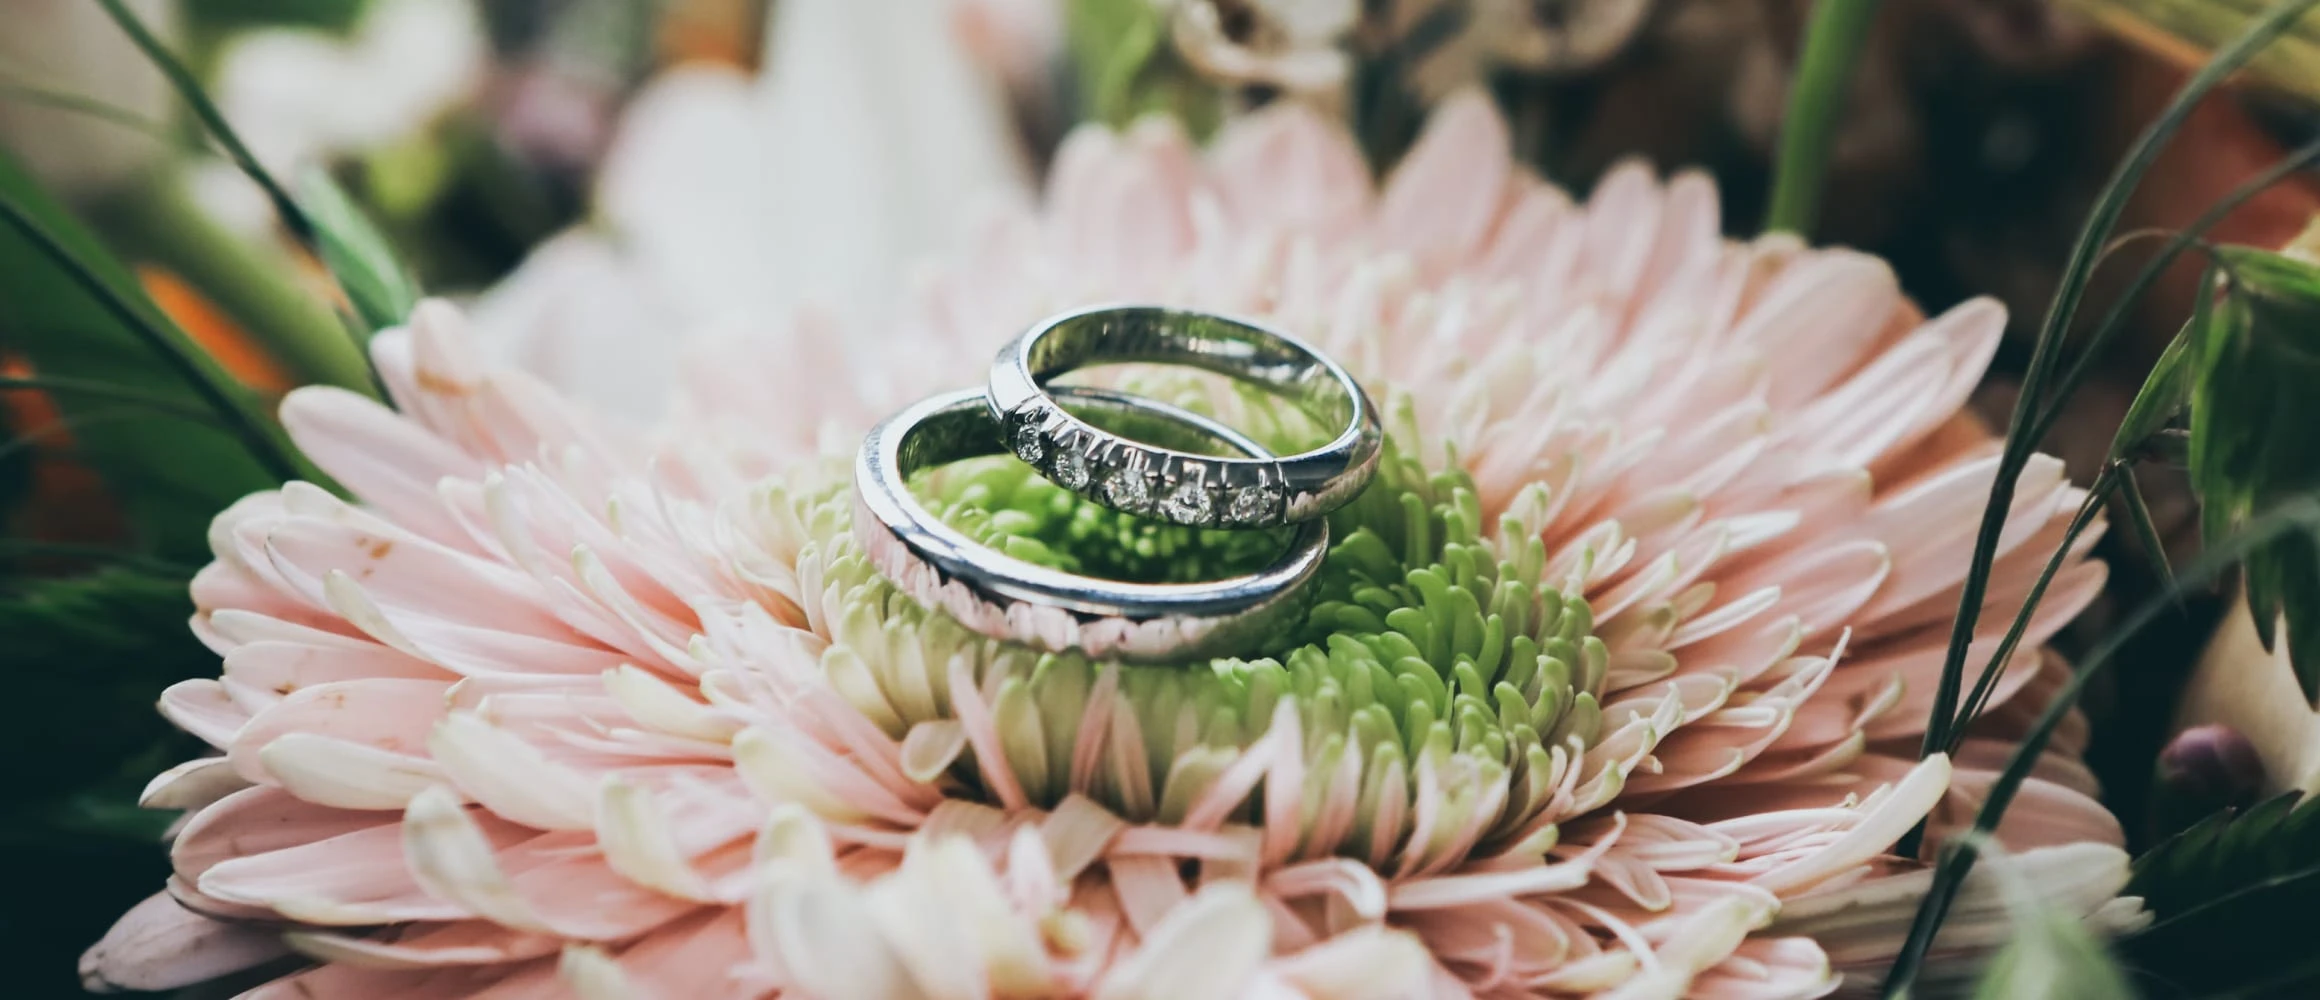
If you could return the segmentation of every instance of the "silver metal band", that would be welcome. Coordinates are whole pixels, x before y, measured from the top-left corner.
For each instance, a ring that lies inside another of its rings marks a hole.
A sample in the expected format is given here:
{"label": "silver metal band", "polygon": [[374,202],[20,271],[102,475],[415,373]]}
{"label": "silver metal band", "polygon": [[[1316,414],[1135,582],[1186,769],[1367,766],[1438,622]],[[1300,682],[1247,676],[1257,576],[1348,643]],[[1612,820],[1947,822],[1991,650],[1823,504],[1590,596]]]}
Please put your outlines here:
{"label": "silver metal band", "polygon": [[[1054,651],[1076,648],[1096,657],[1139,662],[1179,661],[1213,651],[1264,649],[1307,607],[1306,584],[1320,565],[1329,541],[1325,520],[1300,524],[1284,554],[1257,573],[1209,582],[1157,584],[1125,583],[1070,574],[1001,554],[943,523],[909,492],[908,479],[920,470],[1005,450],[983,391],[969,390],[934,396],[893,415],[870,432],[856,463],[855,533],[882,574],[919,602],[939,608],[980,634]],[[1051,392],[1063,405],[1167,442],[1226,447],[1250,456],[1265,456],[1263,446],[1207,418],[1148,399],[1081,387],[1058,387]]]}
{"label": "silver metal band", "polygon": [[[1109,508],[1194,526],[1267,527],[1314,520],[1354,499],[1374,474],[1383,436],[1376,410],[1353,377],[1326,356],[1288,336],[1253,323],[1209,314],[1142,306],[1091,308],[1060,315],[1031,328],[1002,350],[992,365],[987,398],[1007,448],[1058,485]],[[1236,378],[1286,398],[1325,425],[1345,429],[1321,448],[1289,456],[1236,458],[1193,454],[1126,437],[1090,423],[1059,407],[1047,380],[1085,366],[1140,362],[1184,365]]]}

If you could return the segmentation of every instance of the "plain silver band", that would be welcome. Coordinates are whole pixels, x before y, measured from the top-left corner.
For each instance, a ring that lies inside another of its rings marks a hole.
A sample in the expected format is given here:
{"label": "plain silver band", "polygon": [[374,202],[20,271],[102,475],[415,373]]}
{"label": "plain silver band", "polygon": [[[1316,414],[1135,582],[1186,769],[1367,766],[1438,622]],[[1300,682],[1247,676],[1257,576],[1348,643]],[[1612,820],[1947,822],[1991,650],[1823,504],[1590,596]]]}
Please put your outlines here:
{"label": "plain silver band", "polygon": [[[1017,559],[984,546],[944,523],[912,496],[907,482],[915,471],[1003,451],[983,392],[970,390],[939,395],[910,406],[871,430],[856,463],[855,533],[878,570],[910,597],[944,611],[975,632],[1053,652],[1077,648],[1091,656],[1137,662],[1181,661],[1211,652],[1267,647],[1302,616],[1310,599],[1305,586],[1323,561],[1329,539],[1325,520],[1301,524],[1286,551],[1273,564],[1255,573],[1216,581],[1176,584],[1138,584],[1083,577]],[[1058,387],[1054,394],[1076,408],[1149,423],[1158,434],[1265,455],[1262,446],[1229,428],[1184,410],[1132,396],[1081,387]]]}
{"label": "plain silver band", "polygon": [[[1373,477],[1383,438],[1376,410],[1352,376],[1325,355],[1284,334],[1247,321],[1211,314],[1146,306],[1106,306],[1061,314],[1032,327],[1000,351],[991,368],[987,394],[1005,446],[1060,486],[1106,507],[1186,524],[1225,527],[1268,527],[1317,519],[1353,500]],[[1137,362],[1177,364],[1227,375],[1285,397],[1326,425],[1344,427],[1332,441],[1311,451],[1280,457],[1223,458],[1162,448],[1099,428],[1059,407],[1045,383],[1059,374],[1094,365]]]}

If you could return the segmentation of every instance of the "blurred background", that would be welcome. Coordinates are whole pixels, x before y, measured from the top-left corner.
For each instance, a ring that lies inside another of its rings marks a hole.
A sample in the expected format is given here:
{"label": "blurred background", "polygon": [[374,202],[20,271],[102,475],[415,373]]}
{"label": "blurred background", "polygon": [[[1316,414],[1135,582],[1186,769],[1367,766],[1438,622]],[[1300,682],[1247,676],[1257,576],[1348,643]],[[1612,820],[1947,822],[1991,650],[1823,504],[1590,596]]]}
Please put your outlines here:
{"label": "blurred background", "polygon": [[[1347,119],[1379,172],[1389,170],[1433,101],[1461,87],[1487,87],[1509,113],[1522,154],[1542,175],[1579,193],[1623,158],[1714,172],[1734,236],[1758,231],[1774,139],[1811,0],[132,0],[128,5],[182,58],[260,163],[279,176],[325,175],[383,233],[427,292],[468,300],[490,350],[629,420],[648,420],[665,398],[675,342],[806,308],[828,313],[837,330],[874,329],[915,262],[943,252],[990,203],[1035,198],[1045,166],[1071,127],[1165,109],[1199,130],[1271,100],[1309,101]],[[15,705],[51,706],[0,735],[0,854],[13,868],[0,907],[9,996],[73,995],[72,958],[165,872],[162,819],[133,808],[141,780],[190,750],[149,707],[162,686],[218,667],[184,629],[183,575],[203,561],[201,508],[126,568],[94,556],[149,527],[143,490],[100,475],[91,461],[102,413],[68,414],[29,385],[24,322],[46,302],[0,249],[0,503],[10,545],[0,549],[0,673]],[[1981,400],[1994,420],[2088,204],[2139,129],[2254,0],[1885,0],[1841,123],[1817,239],[1883,254],[1929,313],[1973,294],[2001,297],[2020,328]],[[97,0],[12,0],[0,34],[0,189],[42,192],[123,263],[153,304],[258,394],[351,376],[342,330],[314,261]],[[2183,227],[2238,185],[2318,137],[2320,37],[2294,36],[2236,87],[2201,106],[2131,204],[2121,232]],[[2139,652],[2094,699],[2097,765],[2122,816],[2142,815],[2150,762],[2215,609],[2201,607]],[[2051,444],[2087,479],[2142,375],[2189,309],[2196,272],[2187,262],[2136,309],[2133,334]],[[2301,171],[2229,214],[2216,240],[2285,245],[2320,208],[2320,185]],[[2196,545],[2181,483],[2144,481],[2175,557]],[[2146,555],[2113,531],[2114,600],[2130,601],[2153,585]],[[2101,273],[2115,283],[2155,241],[2128,245]],[[44,893],[44,879],[70,869],[79,893]]]}

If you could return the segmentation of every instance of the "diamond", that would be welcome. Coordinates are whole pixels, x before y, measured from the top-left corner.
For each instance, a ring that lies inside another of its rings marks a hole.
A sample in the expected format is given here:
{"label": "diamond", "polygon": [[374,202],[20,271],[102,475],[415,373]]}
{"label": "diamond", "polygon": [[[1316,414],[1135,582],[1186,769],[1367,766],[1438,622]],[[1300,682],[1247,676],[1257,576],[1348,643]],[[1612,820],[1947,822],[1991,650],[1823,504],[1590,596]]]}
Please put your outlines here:
{"label": "diamond", "polygon": [[1151,505],[1150,491],[1141,470],[1132,468],[1122,468],[1112,472],[1102,487],[1105,502],[1115,509],[1128,513],[1141,515],[1149,512]]}
{"label": "diamond", "polygon": [[1047,445],[1035,418],[1016,426],[1013,436],[1013,452],[1024,462],[1036,466],[1045,458]]}
{"label": "diamond", "polygon": [[1213,516],[1214,500],[1202,483],[1189,481],[1177,485],[1161,504],[1161,511],[1171,520],[1182,524],[1197,525],[1208,523]]}
{"label": "diamond", "polygon": [[1065,447],[1059,447],[1050,471],[1053,481],[1068,490],[1076,492],[1086,489],[1093,478],[1085,455],[1076,449]]}
{"label": "diamond", "polygon": [[1226,507],[1226,518],[1232,522],[1246,524],[1260,523],[1269,519],[1280,500],[1278,493],[1268,486],[1256,485],[1241,487],[1234,491]]}

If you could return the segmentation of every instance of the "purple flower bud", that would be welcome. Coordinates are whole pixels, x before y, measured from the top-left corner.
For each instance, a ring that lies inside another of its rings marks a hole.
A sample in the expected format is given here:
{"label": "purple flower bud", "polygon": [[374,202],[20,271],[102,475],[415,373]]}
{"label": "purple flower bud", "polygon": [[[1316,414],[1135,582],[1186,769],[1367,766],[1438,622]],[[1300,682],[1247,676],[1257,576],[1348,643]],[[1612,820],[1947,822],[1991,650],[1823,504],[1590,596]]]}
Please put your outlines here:
{"label": "purple flower bud", "polygon": [[2167,791],[2187,799],[2216,806],[2243,806],[2253,802],[2264,781],[2264,766],[2251,742],[2237,730],[2225,724],[2210,724],[2191,728],[2177,735],[2160,753],[2158,778]]}

